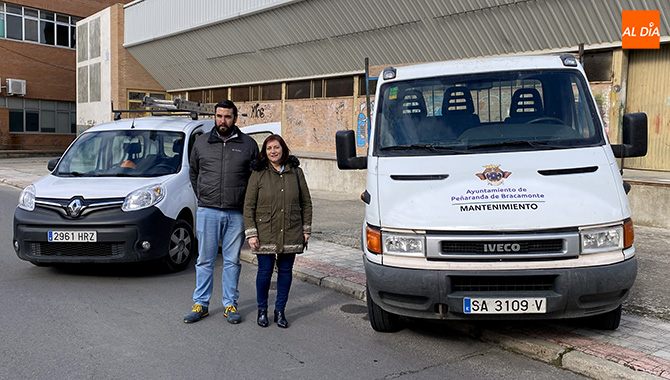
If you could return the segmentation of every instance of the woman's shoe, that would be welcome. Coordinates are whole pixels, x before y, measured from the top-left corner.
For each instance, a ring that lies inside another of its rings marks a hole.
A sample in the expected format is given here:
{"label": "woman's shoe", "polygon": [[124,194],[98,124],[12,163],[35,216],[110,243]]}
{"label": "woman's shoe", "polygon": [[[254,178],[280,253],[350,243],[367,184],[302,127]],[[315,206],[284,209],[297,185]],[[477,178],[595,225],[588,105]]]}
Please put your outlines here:
{"label": "woman's shoe", "polygon": [[284,310],[275,310],[274,313],[274,320],[280,328],[288,328],[289,325],[287,320],[285,314]]}
{"label": "woman's shoe", "polygon": [[258,312],[257,324],[262,327],[267,327],[269,324],[267,313],[267,309],[259,309]]}

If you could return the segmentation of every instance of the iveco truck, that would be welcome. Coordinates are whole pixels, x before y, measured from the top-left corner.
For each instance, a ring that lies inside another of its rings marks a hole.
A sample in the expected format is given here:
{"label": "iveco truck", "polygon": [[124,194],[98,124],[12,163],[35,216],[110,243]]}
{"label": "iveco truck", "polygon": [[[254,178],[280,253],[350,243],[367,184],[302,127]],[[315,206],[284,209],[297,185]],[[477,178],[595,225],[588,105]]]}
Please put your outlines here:
{"label": "iveco truck", "polygon": [[602,329],[617,329],[621,316],[621,306],[632,288],[637,271],[631,211],[617,158],[645,156],[647,148],[647,119],[645,113],[624,114],[621,127],[622,145],[610,143],[584,71],[574,56],[567,54],[556,56],[515,56],[441,62],[383,69],[378,81],[366,156],[356,157],[354,131],[337,131],[336,140],[339,169],[367,169],[366,189],[362,195],[366,209],[361,238],[367,281],[367,301],[371,325],[376,331],[389,332],[402,328],[402,317],[469,320],[585,318]]}

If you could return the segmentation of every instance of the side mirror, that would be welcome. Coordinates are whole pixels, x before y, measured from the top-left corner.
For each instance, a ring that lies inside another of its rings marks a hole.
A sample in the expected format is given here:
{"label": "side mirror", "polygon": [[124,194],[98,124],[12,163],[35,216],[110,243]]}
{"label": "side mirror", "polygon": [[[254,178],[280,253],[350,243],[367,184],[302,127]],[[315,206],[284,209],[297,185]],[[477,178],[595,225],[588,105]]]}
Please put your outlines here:
{"label": "side mirror", "polygon": [[48,161],[47,166],[47,168],[50,172],[54,170],[57,164],[60,159],[60,157],[58,158],[54,158]]}
{"label": "side mirror", "polygon": [[352,130],[342,130],[336,132],[336,151],[338,168],[341,170],[356,169],[367,169],[367,157],[356,157],[355,138],[355,132]]}
{"label": "side mirror", "polygon": [[632,113],[623,115],[622,144],[612,144],[612,150],[616,158],[633,157],[641,157],[646,155],[648,146],[647,115],[644,113]]}

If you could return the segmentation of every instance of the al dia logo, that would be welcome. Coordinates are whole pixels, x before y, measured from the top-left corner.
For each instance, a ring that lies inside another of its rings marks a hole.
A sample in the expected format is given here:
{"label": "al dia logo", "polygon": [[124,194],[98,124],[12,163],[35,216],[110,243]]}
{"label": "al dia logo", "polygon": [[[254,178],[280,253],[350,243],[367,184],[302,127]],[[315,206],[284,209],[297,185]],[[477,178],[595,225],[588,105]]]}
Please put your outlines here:
{"label": "al dia logo", "polygon": [[623,10],[622,13],[622,49],[660,49],[660,34],[659,30],[660,18],[660,11],[656,10],[644,11]]}

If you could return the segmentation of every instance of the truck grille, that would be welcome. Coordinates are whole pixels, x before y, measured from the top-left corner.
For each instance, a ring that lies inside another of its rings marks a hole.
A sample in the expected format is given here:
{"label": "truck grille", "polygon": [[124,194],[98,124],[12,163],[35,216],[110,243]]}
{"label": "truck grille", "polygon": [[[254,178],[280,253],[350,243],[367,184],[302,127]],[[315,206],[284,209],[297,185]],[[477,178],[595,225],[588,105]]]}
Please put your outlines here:
{"label": "truck grille", "polygon": [[30,244],[30,250],[32,255],[37,256],[58,256],[81,257],[107,257],[121,255],[124,253],[124,243],[42,243],[36,242]]}
{"label": "truck grille", "polygon": [[556,276],[526,276],[504,277],[472,276],[451,276],[452,292],[489,292],[536,291],[549,291],[553,289],[553,284]]}
{"label": "truck grille", "polygon": [[[464,241],[442,241],[441,246],[441,252],[444,254],[456,253],[461,254],[496,254],[501,253],[492,249],[486,250],[487,246],[496,247],[501,241],[484,242]],[[525,254],[540,253],[544,252],[548,253],[563,252],[563,239],[546,239],[548,240],[522,241],[504,241],[505,245],[509,247],[513,245],[518,245],[519,249],[512,253]]]}

